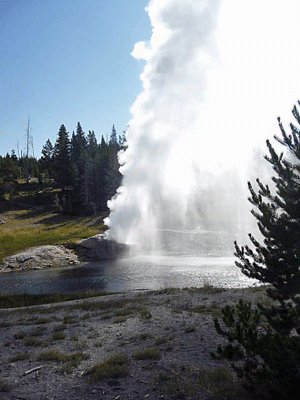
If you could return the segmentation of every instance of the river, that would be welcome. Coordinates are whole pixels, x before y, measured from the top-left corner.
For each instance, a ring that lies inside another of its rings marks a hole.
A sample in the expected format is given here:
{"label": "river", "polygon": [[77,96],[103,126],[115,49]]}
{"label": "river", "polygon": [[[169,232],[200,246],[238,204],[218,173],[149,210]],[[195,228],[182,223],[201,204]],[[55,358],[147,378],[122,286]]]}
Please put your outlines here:
{"label": "river", "polygon": [[190,287],[201,287],[206,284],[218,287],[236,288],[247,287],[255,285],[256,281],[245,277],[234,263],[234,257],[197,257],[175,256],[150,256],[144,255],[130,258],[126,258],[115,261],[101,261],[84,263],[77,266],[42,270],[34,270],[4,273],[0,274],[0,294],[15,293],[45,294],[57,292],[66,293],[84,290],[102,290],[116,292],[121,292],[140,289],[150,289],[154,290],[173,287],[179,288]]}

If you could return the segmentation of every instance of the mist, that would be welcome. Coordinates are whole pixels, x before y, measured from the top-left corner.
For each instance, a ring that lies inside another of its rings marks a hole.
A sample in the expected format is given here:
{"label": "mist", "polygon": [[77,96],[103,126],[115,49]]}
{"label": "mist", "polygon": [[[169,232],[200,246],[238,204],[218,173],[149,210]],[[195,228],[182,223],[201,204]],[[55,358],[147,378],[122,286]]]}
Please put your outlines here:
{"label": "mist", "polygon": [[300,93],[298,72],[300,65],[298,49],[291,46],[297,38],[300,30],[297,19],[300,9],[299,1],[274,1],[270,9],[260,1],[218,0],[151,0],[146,8],[152,28],[152,34],[149,42],[136,42],[131,55],[138,60],[145,60],[145,67],[140,77],[143,88],[131,108],[132,115],[127,133],[127,149],[119,154],[120,170],[123,175],[123,183],[115,197],[108,202],[110,214],[105,223],[109,227],[108,236],[122,243],[139,243],[142,248],[149,250],[175,249],[189,251],[193,241],[193,247],[208,242],[202,249],[208,252],[219,244],[232,250],[232,243],[237,237],[243,239],[255,226],[247,198],[247,181],[257,177],[269,179],[270,172],[263,158],[265,140],[278,133],[277,115],[286,123],[290,121],[290,112]]}

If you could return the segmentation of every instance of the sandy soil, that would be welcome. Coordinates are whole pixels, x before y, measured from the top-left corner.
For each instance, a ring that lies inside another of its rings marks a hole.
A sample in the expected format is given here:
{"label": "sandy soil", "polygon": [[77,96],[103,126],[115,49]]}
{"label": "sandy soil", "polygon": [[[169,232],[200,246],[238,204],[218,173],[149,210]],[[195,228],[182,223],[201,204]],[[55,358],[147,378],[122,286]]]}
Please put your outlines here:
{"label": "sandy soil", "polygon": [[[246,398],[244,393],[234,394],[239,388],[225,362],[213,360],[210,354],[223,339],[215,332],[212,319],[220,314],[220,307],[236,301],[242,297],[254,302],[261,301],[264,295],[263,290],[253,289],[238,289],[224,290],[209,288],[174,290],[170,289],[153,292],[146,291],[107,295],[102,297],[53,305],[48,305],[16,310],[0,310],[0,399],[52,400],[137,399],[199,399],[236,398]],[[110,373],[100,381],[93,381],[91,375],[87,373],[93,365],[100,363],[106,358],[122,353],[127,355],[126,371],[128,375],[116,377]],[[82,360],[75,366],[63,360],[59,361],[41,359],[41,353],[57,349],[61,354],[70,356],[76,352],[82,352],[87,358]],[[135,351],[150,348],[157,358],[137,359]]]}

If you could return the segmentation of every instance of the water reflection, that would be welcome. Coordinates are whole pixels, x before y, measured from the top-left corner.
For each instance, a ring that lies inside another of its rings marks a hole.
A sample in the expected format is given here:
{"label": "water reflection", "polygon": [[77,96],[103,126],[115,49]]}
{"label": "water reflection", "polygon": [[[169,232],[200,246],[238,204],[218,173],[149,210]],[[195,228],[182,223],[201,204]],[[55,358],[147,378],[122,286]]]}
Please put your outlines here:
{"label": "water reflection", "polygon": [[60,292],[67,293],[82,290],[103,290],[119,292],[141,289],[159,289],[171,287],[200,287],[207,283],[215,286],[228,287],[245,287],[253,285],[256,281],[246,278],[235,265],[233,257],[186,257],[164,256],[149,256],[145,255],[111,262],[110,261],[85,263],[75,267],[44,270],[6,273],[0,274],[0,293],[30,293],[34,294]]}

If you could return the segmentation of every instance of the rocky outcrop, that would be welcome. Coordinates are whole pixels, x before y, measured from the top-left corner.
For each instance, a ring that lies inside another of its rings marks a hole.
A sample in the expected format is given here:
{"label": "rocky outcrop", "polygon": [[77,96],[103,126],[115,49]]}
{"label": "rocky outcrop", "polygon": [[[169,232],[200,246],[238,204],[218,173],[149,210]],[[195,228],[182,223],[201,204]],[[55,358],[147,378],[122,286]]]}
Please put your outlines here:
{"label": "rocky outcrop", "polygon": [[58,246],[50,245],[33,247],[15,254],[4,259],[0,268],[0,272],[4,272],[31,269],[42,269],[52,267],[60,267],[68,265],[73,265],[79,263],[80,261],[111,260],[121,257],[127,256],[133,252],[136,252],[136,247],[120,243],[113,240],[105,239],[104,235],[100,234],[78,241],[73,250],[71,250],[63,246]]}
{"label": "rocky outcrop", "polygon": [[111,260],[129,255],[133,249],[133,247],[126,244],[115,242],[117,241],[106,239],[103,234],[99,234],[79,241],[78,240],[75,251],[82,258],[89,260]]}
{"label": "rocky outcrop", "polygon": [[29,269],[42,269],[52,267],[57,267],[67,265],[73,265],[79,262],[78,258],[76,254],[70,250],[62,246],[45,245],[45,246],[32,247],[24,251],[19,252],[15,254],[4,259],[0,267],[0,271],[9,271]]}

